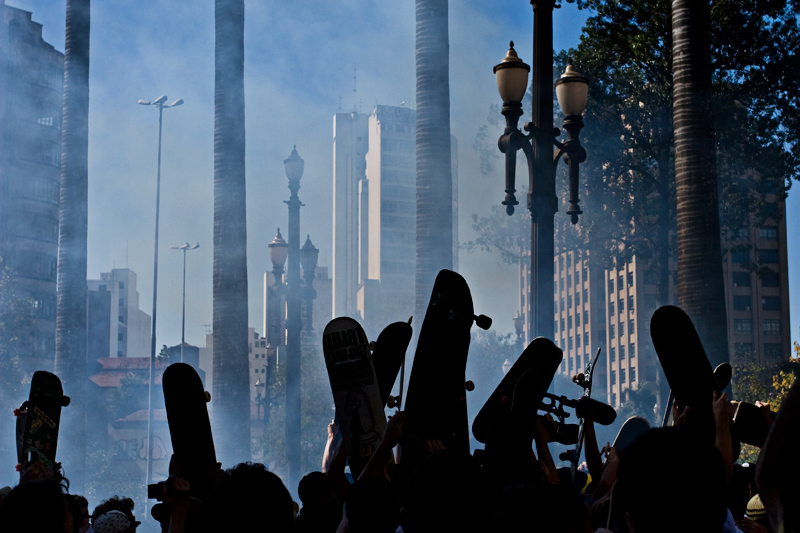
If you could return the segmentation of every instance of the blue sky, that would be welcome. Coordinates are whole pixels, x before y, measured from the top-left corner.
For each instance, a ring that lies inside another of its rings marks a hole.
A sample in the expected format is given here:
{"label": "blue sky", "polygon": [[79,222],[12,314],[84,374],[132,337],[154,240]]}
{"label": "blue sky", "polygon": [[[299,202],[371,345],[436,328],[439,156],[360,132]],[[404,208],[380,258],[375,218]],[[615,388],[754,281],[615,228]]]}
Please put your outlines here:
{"label": "blue sky", "polygon": [[[211,323],[213,179],[214,1],[119,0],[92,3],[90,141],[89,277],[126,264],[138,274],[141,309],[151,311],[157,127],[156,110],[136,105],[138,99],[154,99],[162,94],[186,100],[186,105],[164,112],[158,344],[180,343],[182,255],[168,246],[197,241],[202,247],[189,253],[187,265],[187,343],[203,345],[204,324]],[[320,265],[329,265],[331,249],[332,118],[338,107],[369,112],[376,103],[398,105],[402,100],[414,108],[414,1],[356,0],[296,0],[292,2],[246,2],[245,53],[245,91],[247,146],[248,267],[250,290],[250,324],[260,331],[262,275],[270,267],[266,246],[278,228],[286,225],[287,184],[282,162],[295,144],[306,165],[299,196],[306,205],[301,214],[301,234],[309,233],[320,252]],[[484,214],[503,198],[502,176],[482,177],[470,145],[479,127],[485,123],[490,103],[499,103],[491,67],[503,58],[509,41],[514,40],[521,58],[531,61],[532,16],[529,2],[521,0],[450,0],[452,133],[460,140],[460,240],[471,237],[470,214]],[[517,307],[516,268],[504,266],[493,256],[461,253],[460,269],[472,286],[477,311],[494,317],[496,330],[509,333]],[[7,0],[7,4],[33,12],[33,20],[43,24],[44,39],[63,52],[65,0]],[[555,50],[577,45],[586,14],[566,2],[555,14]],[[787,204],[790,266],[799,263],[800,201],[795,188]],[[797,341],[800,310],[800,269],[791,269],[792,338]],[[353,68],[357,68],[357,97],[353,98]]]}

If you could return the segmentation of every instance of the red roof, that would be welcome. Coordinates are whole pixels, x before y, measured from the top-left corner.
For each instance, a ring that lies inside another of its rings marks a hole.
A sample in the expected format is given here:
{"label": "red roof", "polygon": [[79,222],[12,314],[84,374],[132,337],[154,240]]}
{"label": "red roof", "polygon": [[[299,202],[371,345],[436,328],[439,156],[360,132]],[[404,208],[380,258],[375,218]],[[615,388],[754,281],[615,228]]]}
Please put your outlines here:
{"label": "red roof", "polygon": [[[141,384],[145,385],[149,385],[149,375],[142,376],[141,373],[138,373],[115,371],[110,372],[106,371],[101,371],[101,372],[90,377],[89,379],[99,387],[120,387],[122,380],[131,377],[139,378]],[[155,385],[161,385],[161,376],[163,369],[157,371],[158,373],[155,377],[154,381]]]}
{"label": "red roof", "polygon": [[[99,387],[119,387],[123,379],[131,377],[137,378],[141,380],[141,384],[145,385],[149,384],[149,372],[150,358],[146,357],[130,358],[120,357],[122,358],[98,358],[97,361],[101,367],[100,371],[88,378]],[[169,366],[169,362],[156,360],[155,370],[156,370],[155,382],[156,386],[161,384],[161,375],[166,367]]]}
{"label": "red roof", "polygon": [[[118,419],[117,422],[127,422],[144,421],[148,421],[149,417],[149,410],[139,410],[125,417]],[[167,421],[166,413],[166,409],[154,409],[154,421]]]}

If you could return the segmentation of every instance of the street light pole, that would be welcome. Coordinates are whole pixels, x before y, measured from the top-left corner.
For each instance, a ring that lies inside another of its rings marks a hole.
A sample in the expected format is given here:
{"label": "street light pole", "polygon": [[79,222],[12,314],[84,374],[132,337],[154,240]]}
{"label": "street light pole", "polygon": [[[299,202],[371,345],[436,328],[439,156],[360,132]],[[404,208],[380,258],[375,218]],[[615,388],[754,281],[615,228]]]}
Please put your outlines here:
{"label": "street light pole", "polygon": [[305,163],[298,154],[295,147],[288,158],[284,162],[286,174],[289,182],[290,198],[286,203],[289,211],[288,237],[287,304],[287,329],[286,418],[285,422],[289,469],[289,487],[297,487],[300,481],[301,405],[300,387],[301,383],[301,331],[302,327],[301,306],[300,253],[299,247],[300,233],[300,207],[304,204],[299,200],[298,193]]}
{"label": "street light pole", "polygon": [[282,330],[283,320],[282,300],[284,293],[284,284],[283,279],[284,267],[288,254],[288,245],[278,229],[277,233],[272,242],[268,244],[269,256],[273,266],[273,271],[274,282],[272,286],[268,288],[270,295],[268,309],[268,330],[267,334],[268,342],[274,349],[284,344],[283,334]]}
{"label": "street light pole", "polygon": [[157,168],[156,212],[155,221],[154,260],[153,299],[151,341],[151,352],[149,373],[148,414],[147,474],[147,484],[152,484],[152,461],[154,412],[153,407],[153,393],[155,377],[156,343],[157,297],[158,259],[158,244],[159,228],[161,164],[162,121],[164,109],[178,106],[184,103],[183,99],[179,99],[171,104],[166,104],[167,96],[163,95],[152,102],[140,99],[137,104],[144,105],[152,105],[157,107],[159,111],[158,149]]}
{"label": "street light pole", "polygon": [[180,361],[184,363],[184,354],[183,356],[185,340],[185,299],[186,293],[185,289],[186,277],[186,252],[189,250],[193,250],[199,248],[199,243],[190,246],[188,242],[183,245],[179,246],[172,246],[171,249],[178,249],[183,251],[183,285],[182,308],[182,331],[180,355]]}

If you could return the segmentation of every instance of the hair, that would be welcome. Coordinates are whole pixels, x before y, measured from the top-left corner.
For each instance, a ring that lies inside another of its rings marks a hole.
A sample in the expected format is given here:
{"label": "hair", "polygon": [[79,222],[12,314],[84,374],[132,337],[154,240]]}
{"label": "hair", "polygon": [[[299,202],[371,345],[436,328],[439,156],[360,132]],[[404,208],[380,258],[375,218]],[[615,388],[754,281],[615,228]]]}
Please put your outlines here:
{"label": "hair", "polygon": [[79,533],[84,519],[84,515],[83,508],[88,508],[88,502],[85,497],[78,495],[64,495],[66,501],[67,501],[69,513],[71,514],[73,522],[73,531],[68,533]]}
{"label": "hair", "polygon": [[373,533],[393,533],[397,528],[399,521],[399,510],[391,483],[384,478],[367,478],[358,480],[348,488],[345,498],[345,511],[351,532],[356,533],[368,532]]}
{"label": "hair", "polygon": [[490,515],[487,506],[486,484],[483,479],[479,466],[472,456],[465,451],[449,449],[434,454],[423,460],[410,477],[407,487],[405,505],[401,512],[401,524],[405,533],[418,533],[437,532],[449,530],[463,533],[488,531]]}
{"label": "hair", "polygon": [[106,500],[104,500],[97,506],[96,506],[91,516],[92,523],[106,513],[113,510],[121,512],[132,518],[135,502],[130,498],[121,498],[116,495]]}
{"label": "hair", "polygon": [[544,531],[555,533],[581,533],[585,531],[590,512],[582,496],[568,486],[552,485],[544,482],[535,486],[511,485],[501,492],[498,506],[500,526],[501,531],[523,531],[527,530]]}
{"label": "hair", "polygon": [[294,510],[292,498],[280,478],[265,468],[263,464],[246,462],[240,464],[226,472],[226,476],[210,493],[203,506],[203,521],[206,531],[216,533],[220,531],[255,531],[254,524],[258,524],[261,529],[273,533],[291,532],[294,522]]}
{"label": "hair", "polygon": [[73,533],[63,531],[67,511],[61,485],[52,480],[39,480],[19,485],[9,492],[0,506],[0,531],[7,532],[46,533]]}
{"label": "hair", "polygon": [[705,531],[709,533],[720,532],[727,515],[726,498],[726,479],[724,465],[721,455],[710,441],[686,426],[650,429],[635,440],[627,450],[621,455],[617,481],[614,492],[637,533],[668,533],[681,530]]}
{"label": "hair", "polygon": [[327,502],[334,493],[334,487],[329,477],[325,474],[321,472],[311,472],[302,478],[298,486],[298,494],[303,506],[316,506]]}

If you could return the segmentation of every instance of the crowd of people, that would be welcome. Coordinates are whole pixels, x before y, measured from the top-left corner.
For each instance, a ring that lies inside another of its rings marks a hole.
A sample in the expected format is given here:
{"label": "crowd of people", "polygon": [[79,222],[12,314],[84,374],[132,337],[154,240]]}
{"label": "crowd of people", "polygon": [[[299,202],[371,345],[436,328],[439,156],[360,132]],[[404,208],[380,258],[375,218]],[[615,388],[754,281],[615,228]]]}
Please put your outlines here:
{"label": "crowd of people", "polygon": [[[242,463],[224,472],[219,466],[207,494],[197,495],[180,475],[178,460],[171,463],[169,480],[159,485],[159,503],[152,511],[166,533],[253,531],[312,533],[385,533],[470,532],[659,533],[690,532],[761,533],[773,531],[756,483],[755,466],[735,465],[735,443],[730,434],[731,403],[724,393],[712,402],[715,425],[713,440],[693,426],[688,409],[673,412],[673,426],[648,430],[622,451],[609,446],[597,450],[592,422],[587,419],[585,443],[588,475],[573,477],[569,468],[557,468],[548,449],[550,424],[540,424],[532,417],[530,454],[510,461],[496,461],[471,455],[467,450],[449,449],[437,440],[409,443],[404,430],[408,416],[401,411],[390,418],[382,442],[365,462],[350,461],[350,476],[346,475],[347,453],[335,422],[328,425],[328,439],[320,470],[304,476],[296,490],[301,502],[295,503],[282,480],[259,463]],[[97,505],[90,515],[86,498],[68,493],[69,482],[60,475],[60,464],[51,469],[38,461],[22,466],[20,484],[3,492],[0,507],[0,533],[132,533],[139,525],[131,498],[114,496]],[[787,510],[784,532],[791,531]]]}

